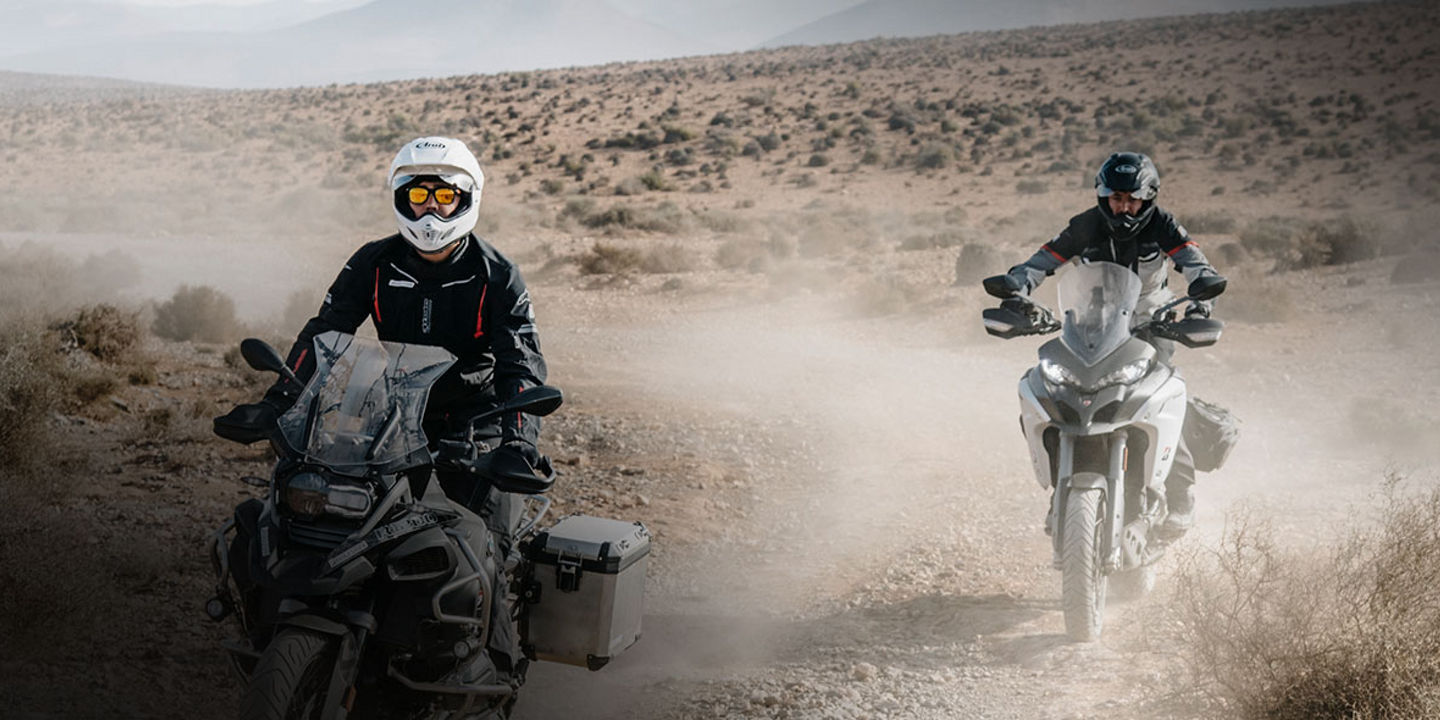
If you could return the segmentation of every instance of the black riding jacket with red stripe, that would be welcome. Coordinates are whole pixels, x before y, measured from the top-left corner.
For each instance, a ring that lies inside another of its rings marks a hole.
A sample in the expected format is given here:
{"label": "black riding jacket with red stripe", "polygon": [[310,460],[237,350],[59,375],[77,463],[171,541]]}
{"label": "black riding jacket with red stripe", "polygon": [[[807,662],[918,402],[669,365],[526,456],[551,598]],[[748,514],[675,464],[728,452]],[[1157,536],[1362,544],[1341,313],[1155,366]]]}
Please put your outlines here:
{"label": "black riding jacket with red stripe", "polygon": [[[1086,261],[1106,261],[1123,265],[1136,272],[1142,282],[1141,298],[1135,316],[1144,319],[1150,311],[1174,298],[1168,288],[1167,257],[1184,276],[1188,284],[1200,277],[1217,274],[1197,245],[1174,216],[1159,207],[1155,208],[1147,224],[1132,238],[1117,241],[1111,234],[1108,221],[1097,206],[1071,218],[1066,228],[1023,263],[1013,267],[1007,272],[1021,282],[1027,294],[1065,263],[1078,255]],[[1210,303],[1200,303],[1208,312]]]}
{"label": "black riding jacket with red stripe", "polygon": [[[304,325],[286,360],[303,383],[315,372],[312,338],[328,330],[352,333],[369,317],[381,340],[443,347],[457,357],[457,362],[432,387],[426,413],[427,425],[442,433],[457,430],[472,416],[516,395],[522,389],[543,384],[547,375],[528,292],[517,266],[476,235],[469,235],[446,261],[435,263],[422,259],[399,234],[364,245],[351,257],[332,284],[317,315]],[[533,446],[538,438],[540,419],[527,415],[511,414],[500,421],[504,441],[523,440]],[[282,378],[267,394],[267,400],[285,407],[291,404],[300,389]],[[433,424],[444,420],[444,430]]]}

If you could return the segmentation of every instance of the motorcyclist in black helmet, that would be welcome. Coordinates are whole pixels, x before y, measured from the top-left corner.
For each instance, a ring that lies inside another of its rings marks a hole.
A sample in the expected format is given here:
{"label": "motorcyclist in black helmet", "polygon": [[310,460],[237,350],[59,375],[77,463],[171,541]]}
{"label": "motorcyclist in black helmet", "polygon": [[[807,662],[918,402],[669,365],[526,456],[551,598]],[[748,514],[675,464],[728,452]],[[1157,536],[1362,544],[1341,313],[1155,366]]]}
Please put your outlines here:
{"label": "motorcyclist in black helmet", "polygon": [[[1106,159],[1095,176],[1096,206],[1071,218],[1065,228],[1024,262],[1010,268],[1005,275],[989,279],[992,285],[999,281],[1016,296],[1025,297],[1059,268],[1076,257],[1086,262],[1103,261],[1124,265],[1137,273],[1143,285],[1134,316],[1138,321],[1148,318],[1152,311],[1175,298],[1168,287],[1167,257],[1188,283],[1202,277],[1218,275],[1175,216],[1156,205],[1160,183],[1159,173],[1150,158],[1138,152],[1116,152]],[[1170,475],[1166,482],[1169,514],[1161,531],[1172,536],[1181,535],[1194,524],[1194,462],[1182,438]],[[1212,302],[1192,302],[1184,313],[1188,317],[1209,317]],[[1174,349],[1173,341],[1153,339],[1161,360],[1169,363]]]}

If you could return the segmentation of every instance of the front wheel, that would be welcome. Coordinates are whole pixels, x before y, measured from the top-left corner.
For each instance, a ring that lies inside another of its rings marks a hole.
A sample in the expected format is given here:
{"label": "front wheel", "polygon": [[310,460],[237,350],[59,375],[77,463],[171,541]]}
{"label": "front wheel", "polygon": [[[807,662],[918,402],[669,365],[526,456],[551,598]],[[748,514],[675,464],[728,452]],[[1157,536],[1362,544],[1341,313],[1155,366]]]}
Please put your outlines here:
{"label": "front wheel", "polygon": [[338,638],[295,628],[280,631],[267,647],[257,663],[243,697],[240,716],[244,720],[319,720],[324,716],[326,695],[338,649]]}
{"label": "front wheel", "polygon": [[1107,582],[1101,557],[1104,508],[1106,504],[1103,491],[1095,489],[1072,490],[1067,498],[1063,530],[1062,567],[1062,601],[1067,635],[1075,642],[1088,642],[1098,640],[1102,628]]}

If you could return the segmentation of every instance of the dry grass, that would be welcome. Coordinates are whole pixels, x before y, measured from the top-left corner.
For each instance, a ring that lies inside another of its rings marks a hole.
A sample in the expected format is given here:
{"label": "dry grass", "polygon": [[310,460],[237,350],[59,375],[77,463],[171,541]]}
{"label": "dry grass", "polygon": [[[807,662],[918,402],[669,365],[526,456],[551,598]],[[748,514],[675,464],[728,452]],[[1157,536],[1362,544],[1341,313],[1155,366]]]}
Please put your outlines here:
{"label": "dry grass", "polygon": [[1268,526],[1252,517],[1232,518],[1219,549],[1191,558],[1179,571],[1171,604],[1176,622],[1175,646],[1182,649],[1196,690],[1245,718],[1276,720],[1397,720],[1440,716],[1440,489],[1417,495],[1405,495],[1397,477],[1388,481],[1382,523],[1371,532],[1356,532],[1349,540],[1327,552],[1301,552],[1280,548]]}
{"label": "dry grass", "polygon": [[153,332],[160,337],[173,340],[223,343],[239,337],[241,327],[236,317],[233,300],[223,293],[209,286],[185,286],[178,288],[170,299],[156,305]]}

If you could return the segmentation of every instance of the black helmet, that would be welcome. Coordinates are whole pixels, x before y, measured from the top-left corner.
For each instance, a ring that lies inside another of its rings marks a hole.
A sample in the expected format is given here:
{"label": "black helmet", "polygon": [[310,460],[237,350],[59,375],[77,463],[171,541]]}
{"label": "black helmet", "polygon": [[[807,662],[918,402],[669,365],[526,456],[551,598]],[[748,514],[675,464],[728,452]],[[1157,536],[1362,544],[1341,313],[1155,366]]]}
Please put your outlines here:
{"label": "black helmet", "polygon": [[[1117,239],[1129,239],[1143,230],[1153,215],[1159,187],[1159,174],[1153,162],[1144,154],[1129,152],[1119,152],[1111,155],[1102,165],[1095,178],[1098,205],[1109,225],[1112,235]],[[1139,215],[1116,215],[1111,211],[1107,198],[1118,192],[1128,192],[1134,198],[1143,202]]]}

